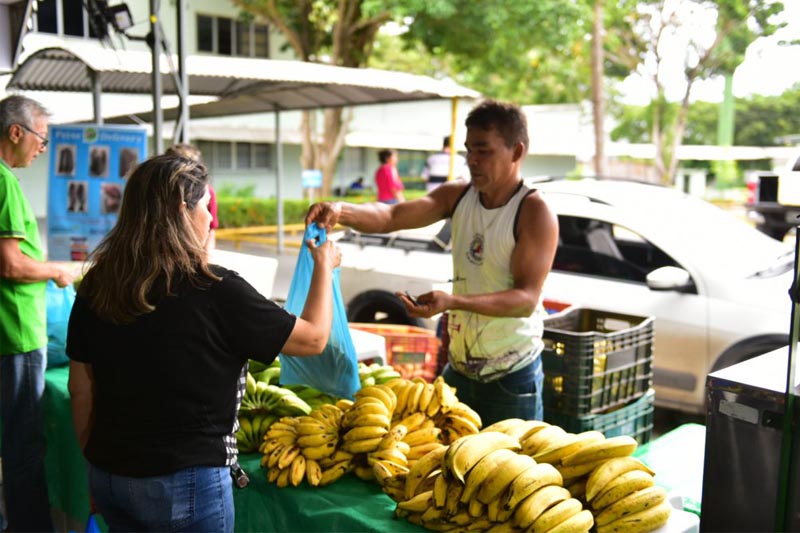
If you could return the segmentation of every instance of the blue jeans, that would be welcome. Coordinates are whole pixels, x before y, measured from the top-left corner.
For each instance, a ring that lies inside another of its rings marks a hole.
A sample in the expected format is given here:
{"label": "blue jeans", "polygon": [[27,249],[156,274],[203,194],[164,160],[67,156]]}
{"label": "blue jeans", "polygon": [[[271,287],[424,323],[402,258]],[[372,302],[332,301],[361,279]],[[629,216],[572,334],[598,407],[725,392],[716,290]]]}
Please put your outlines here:
{"label": "blue jeans", "polygon": [[196,467],[184,469],[168,475],[140,478],[112,475],[90,464],[88,468],[89,487],[98,511],[107,523],[110,531],[215,532],[232,532],[234,524],[234,508],[230,467]]}
{"label": "blue jeans", "polygon": [[[11,531],[53,531],[44,466],[45,442],[43,416],[43,396],[45,384],[46,347],[26,353],[0,356],[0,418],[2,422],[2,474],[8,526]],[[0,526],[5,521],[0,513]]]}
{"label": "blue jeans", "polygon": [[470,379],[455,371],[450,364],[446,365],[442,373],[446,382],[457,389],[457,397],[472,408],[480,415],[484,427],[497,421],[509,418],[519,418],[525,420],[543,420],[542,392],[544,376],[542,367],[541,356],[537,356],[532,363],[495,381],[484,383]]}

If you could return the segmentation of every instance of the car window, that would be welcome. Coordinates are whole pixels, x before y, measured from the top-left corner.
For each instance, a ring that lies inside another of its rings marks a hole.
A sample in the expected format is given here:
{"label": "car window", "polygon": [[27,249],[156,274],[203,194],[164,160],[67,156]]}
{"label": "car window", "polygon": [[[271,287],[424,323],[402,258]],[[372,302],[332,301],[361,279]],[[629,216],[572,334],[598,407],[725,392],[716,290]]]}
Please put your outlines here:
{"label": "car window", "polygon": [[619,280],[644,283],[649,272],[663,266],[680,266],[670,256],[635,232],[628,228],[589,218],[559,215],[559,243],[552,270],[605,277]]}

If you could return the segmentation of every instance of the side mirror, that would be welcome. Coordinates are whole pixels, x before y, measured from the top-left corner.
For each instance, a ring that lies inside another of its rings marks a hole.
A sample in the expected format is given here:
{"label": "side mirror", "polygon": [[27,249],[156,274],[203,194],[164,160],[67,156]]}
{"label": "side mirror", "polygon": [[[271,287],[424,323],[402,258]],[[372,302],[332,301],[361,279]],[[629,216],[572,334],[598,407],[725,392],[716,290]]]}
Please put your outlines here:
{"label": "side mirror", "polygon": [[647,285],[651,290],[664,291],[694,292],[694,284],[688,272],[681,268],[670,266],[663,266],[649,273],[646,278]]}

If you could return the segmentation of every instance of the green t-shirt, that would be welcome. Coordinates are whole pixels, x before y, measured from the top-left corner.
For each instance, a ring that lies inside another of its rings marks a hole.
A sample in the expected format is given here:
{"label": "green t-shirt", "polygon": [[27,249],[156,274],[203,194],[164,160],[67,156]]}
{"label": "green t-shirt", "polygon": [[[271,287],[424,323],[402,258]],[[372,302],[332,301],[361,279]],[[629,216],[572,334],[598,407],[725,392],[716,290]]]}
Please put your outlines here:
{"label": "green t-shirt", "polygon": [[[20,283],[0,278],[0,356],[4,355],[22,353],[45,347],[47,343],[45,282]],[[4,162],[0,159],[0,238],[8,238],[19,239],[19,245],[22,253],[37,261],[42,261],[43,257],[37,223],[30,204],[20,188],[18,180]]]}

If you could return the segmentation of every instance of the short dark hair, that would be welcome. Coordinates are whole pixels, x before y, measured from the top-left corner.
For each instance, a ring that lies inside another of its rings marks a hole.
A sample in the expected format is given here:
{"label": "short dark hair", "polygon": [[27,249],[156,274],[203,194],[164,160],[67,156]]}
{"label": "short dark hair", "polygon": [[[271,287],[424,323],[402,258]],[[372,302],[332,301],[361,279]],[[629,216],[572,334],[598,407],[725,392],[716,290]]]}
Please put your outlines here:
{"label": "short dark hair", "polygon": [[394,150],[389,149],[385,149],[378,152],[378,156],[380,163],[384,164],[388,162],[390,158],[395,152]]}
{"label": "short dark hair", "polygon": [[470,111],[465,122],[467,128],[475,127],[484,130],[495,128],[504,140],[507,147],[512,148],[518,143],[523,143],[526,153],[529,148],[529,140],[526,116],[518,105],[511,103],[492,100],[485,100]]}
{"label": "short dark hair", "polygon": [[449,148],[450,144],[450,136],[448,135],[449,136],[445,136],[443,140],[443,148]]}

